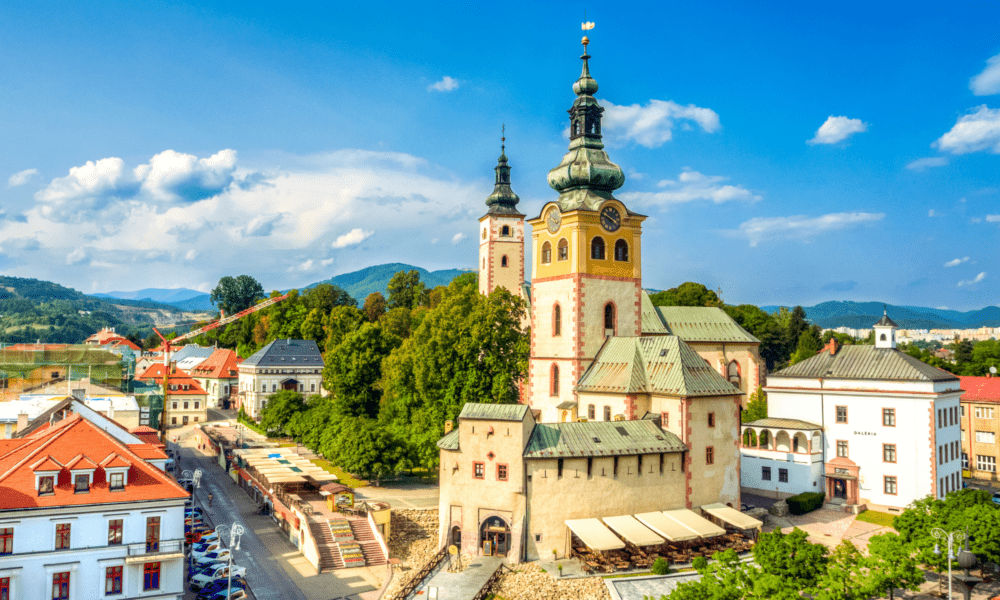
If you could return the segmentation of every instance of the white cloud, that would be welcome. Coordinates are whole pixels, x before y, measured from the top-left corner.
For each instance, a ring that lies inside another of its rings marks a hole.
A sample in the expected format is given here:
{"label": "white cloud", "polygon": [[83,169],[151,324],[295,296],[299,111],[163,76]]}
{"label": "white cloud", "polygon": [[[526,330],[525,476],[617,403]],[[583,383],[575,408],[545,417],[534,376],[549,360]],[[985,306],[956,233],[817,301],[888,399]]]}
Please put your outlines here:
{"label": "white cloud", "polygon": [[723,184],[728,178],[721,176],[707,176],[694,170],[683,170],[677,180],[662,180],[657,184],[663,191],[653,192],[633,192],[621,194],[622,200],[633,202],[640,205],[664,206],[702,200],[708,200],[718,204],[730,201],[747,201],[754,202],[760,200],[761,196],[755,194],[745,187]]}
{"label": "white cloud", "polygon": [[198,251],[193,248],[188,250],[184,257],[186,261],[191,261],[198,257]]}
{"label": "white cloud", "polygon": [[830,115],[826,121],[822,124],[816,132],[814,138],[807,140],[806,144],[836,144],[846,139],[854,134],[867,131],[868,124],[858,119],[852,119],[845,116],[836,116]]}
{"label": "white cloud", "polygon": [[835,213],[814,217],[809,217],[802,215],[783,217],[756,217],[741,224],[738,231],[734,233],[749,240],[751,247],[756,246],[761,242],[773,239],[792,239],[806,241],[826,232],[844,229],[862,224],[875,222],[884,218],[884,213],[853,212],[855,213]]}
{"label": "white cloud", "polygon": [[78,222],[93,219],[102,219],[106,224],[121,220],[137,204],[145,204],[165,208],[175,205],[199,201],[218,195],[232,183],[236,166],[236,151],[224,150],[202,160],[195,156],[167,150],[152,157],[149,163],[128,171],[122,159],[113,157],[88,162],[83,165],[70,168],[68,176],[54,179],[46,187],[35,194],[43,216],[52,220],[64,222]]}
{"label": "white cloud", "polygon": [[460,85],[459,81],[449,76],[444,76],[441,80],[428,86],[428,91],[448,92],[456,90]]}
{"label": "white cloud", "polygon": [[620,145],[631,141],[648,148],[656,148],[671,140],[674,128],[681,122],[681,127],[689,127],[693,122],[709,133],[713,133],[721,129],[719,115],[711,109],[699,107],[692,104],[684,106],[671,101],[652,99],[646,106],[635,104],[625,106],[603,101],[605,110],[602,121],[604,138],[612,145]]}
{"label": "white cloud", "polygon": [[929,168],[949,165],[949,160],[945,157],[926,157],[924,158],[917,159],[907,164],[907,168],[916,171],[923,171]]}
{"label": "white cloud", "polygon": [[995,153],[1000,153],[1000,109],[989,109],[985,104],[975,108],[975,112],[961,116],[951,130],[930,145],[944,152],[949,152],[956,155],[986,150]]}
{"label": "white cloud", "polygon": [[986,215],[985,219],[987,223],[988,222],[1000,222],[1000,215]]}
{"label": "white cloud", "polygon": [[460,232],[461,233],[456,233],[452,238],[451,242],[453,243],[451,244],[457,244],[467,236],[465,234]]}
{"label": "white cloud", "polygon": [[940,216],[940,215],[936,213],[935,209],[930,209],[928,212],[928,217],[933,217]]}
{"label": "white cloud", "polygon": [[349,232],[340,236],[333,242],[332,247],[338,249],[346,248],[346,247],[359,244],[372,235],[373,235],[374,231],[365,231],[360,228],[354,228]]}
{"label": "white cloud", "polygon": [[935,308],[939,310],[949,310],[949,307],[947,306],[939,306]]}
{"label": "white cloud", "polygon": [[944,267],[952,267],[957,266],[970,260],[970,257],[966,257],[953,259],[944,264]]}
{"label": "white cloud", "polygon": [[32,168],[21,171],[10,176],[8,180],[8,187],[15,187],[26,184],[32,177],[34,175],[38,173],[37,169]]}
{"label": "white cloud", "polygon": [[274,226],[285,217],[288,213],[280,213],[269,215],[259,215],[255,217],[241,230],[244,237],[258,237],[271,235]]}
{"label": "white cloud", "polygon": [[969,89],[976,95],[980,96],[1000,94],[1000,53],[988,59],[986,68],[980,73],[970,79]]}
{"label": "white cloud", "polygon": [[964,280],[958,282],[957,286],[960,287],[971,285],[983,281],[986,277],[986,272],[980,272],[976,277],[970,280]]}
{"label": "white cloud", "polygon": [[89,258],[85,248],[79,247],[72,250],[66,257],[66,264],[71,266],[80,264],[86,262]]}

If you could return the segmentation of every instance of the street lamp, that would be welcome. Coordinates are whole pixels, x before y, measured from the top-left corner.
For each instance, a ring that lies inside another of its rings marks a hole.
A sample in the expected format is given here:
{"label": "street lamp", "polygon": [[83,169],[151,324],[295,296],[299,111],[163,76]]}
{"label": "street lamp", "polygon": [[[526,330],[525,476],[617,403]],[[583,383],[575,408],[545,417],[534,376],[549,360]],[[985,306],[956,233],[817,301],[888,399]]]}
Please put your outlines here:
{"label": "street lamp", "polygon": [[[233,553],[240,549],[240,543],[241,537],[245,531],[241,524],[234,522],[230,528],[229,551],[229,556],[227,574],[228,578],[227,583],[227,600],[231,598],[232,588],[232,579]],[[221,525],[216,528],[221,538],[225,530],[225,525]]]}
{"label": "street lamp", "polygon": [[[961,542],[967,537],[964,531],[956,531],[949,533],[940,528],[935,528],[931,530],[931,535],[935,538],[940,540],[947,539],[948,551],[948,574],[949,584],[948,599],[952,600],[952,561],[956,559],[953,548],[955,542]],[[936,542],[934,550],[935,555],[941,556],[941,552],[938,544]]]}

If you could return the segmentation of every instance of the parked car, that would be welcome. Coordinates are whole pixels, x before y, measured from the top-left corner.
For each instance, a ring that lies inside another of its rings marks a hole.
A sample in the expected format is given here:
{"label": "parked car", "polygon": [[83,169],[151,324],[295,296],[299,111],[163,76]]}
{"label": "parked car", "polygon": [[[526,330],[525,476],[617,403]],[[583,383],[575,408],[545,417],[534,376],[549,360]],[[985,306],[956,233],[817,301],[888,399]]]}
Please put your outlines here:
{"label": "parked car", "polygon": [[[198,594],[198,600],[206,600],[220,591],[225,592],[228,581],[229,582],[228,578],[216,580],[203,588]],[[234,592],[238,589],[244,589],[248,586],[245,578],[241,576],[236,576],[232,578],[232,587]]]}
{"label": "parked car", "polygon": [[248,598],[248,595],[245,589],[234,589],[231,595],[227,595],[227,591],[223,588],[222,590],[210,596],[206,596],[206,600],[244,600]]}
{"label": "parked car", "polygon": [[[203,572],[190,578],[189,582],[189,586],[192,591],[199,591],[213,582],[217,580],[224,580],[228,578],[229,572],[229,564],[224,564],[213,570],[207,572]],[[245,576],[246,570],[244,566],[232,565],[232,576]]]}
{"label": "parked car", "polygon": [[190,578],[200,574],[213,572],[220,567],[228,566],[228,559],[224,561],[212,561],[201,563],[195,563],[192,567],[189,573]]}
{"label": "parked car", "polygon": [[1000,492],[994,492],[992,496],[992,502],[996,504],[1000,505]]}
{"label": "parked car", "polygon": [[215,561],[225,561],[229,559],[230,553],[228,549],[223,548],[195,557],[195,563],[200,564]]}
{"label": "parked car", "polygon": [[198,547],[192,548],[192,553],[195,558],[199,558],[220,549],[218,542],[212,542],[205,546]]}

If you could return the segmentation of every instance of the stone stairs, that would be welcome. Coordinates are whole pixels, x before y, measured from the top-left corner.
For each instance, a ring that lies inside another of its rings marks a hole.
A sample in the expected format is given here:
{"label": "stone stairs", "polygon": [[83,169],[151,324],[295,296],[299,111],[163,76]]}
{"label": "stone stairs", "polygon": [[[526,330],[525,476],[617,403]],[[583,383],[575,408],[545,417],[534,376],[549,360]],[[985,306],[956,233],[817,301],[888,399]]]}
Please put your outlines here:
{"label": "stone stairs", "polygon": [[341,555],[337,544],[334,539],[329,526],[326,520],[310,520],[309,526],[311,534],[316,541],[320,559],[319,572],[322,573],[337,569],[344,568],[345,565]]}
{"label": "stone stairs", "polygon": [[374,534],[367,519],[363,517],[350,517],[348,520],[354,535],[355,541],[360,547],[367,566],[386,565],[386,558],[383,554],[381,547],[376,539]]}

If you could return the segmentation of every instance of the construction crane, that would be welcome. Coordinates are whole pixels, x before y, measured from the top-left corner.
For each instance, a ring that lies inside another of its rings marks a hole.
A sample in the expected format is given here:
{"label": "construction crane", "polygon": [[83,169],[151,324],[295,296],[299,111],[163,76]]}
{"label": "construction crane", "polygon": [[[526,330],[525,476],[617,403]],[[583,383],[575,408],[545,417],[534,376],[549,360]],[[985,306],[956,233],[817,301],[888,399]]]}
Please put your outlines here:
{"label": "construction crane", "polygon": [[235,321],[253,313],[273,305],[288,298],[288,293],[280,296],[269,298],[262,302],[228,317],[221,311],[222,318],[205,326],[169,340],[159,331],[154,326],[153,330],[163,342],[164,352],[163,399],[163,409],[160,414],[159,430],[162,438],[166,440],[166,414],[168,383],[170,364],[171,346],[183,341],[196,337],[204,333]]}

